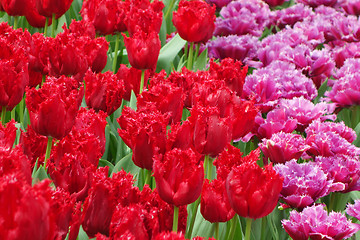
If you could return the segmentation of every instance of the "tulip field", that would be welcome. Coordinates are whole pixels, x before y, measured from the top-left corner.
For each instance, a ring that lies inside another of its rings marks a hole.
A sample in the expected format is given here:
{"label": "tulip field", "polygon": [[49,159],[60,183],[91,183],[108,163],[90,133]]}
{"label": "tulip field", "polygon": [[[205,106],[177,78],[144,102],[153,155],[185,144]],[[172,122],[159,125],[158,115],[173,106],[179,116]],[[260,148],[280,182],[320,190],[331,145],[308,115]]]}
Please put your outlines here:
{"label": "tulip field", "polygon": [[360,0],[51,0],[0,0],[0,240],[208,240],[327,240],[360,239]]}

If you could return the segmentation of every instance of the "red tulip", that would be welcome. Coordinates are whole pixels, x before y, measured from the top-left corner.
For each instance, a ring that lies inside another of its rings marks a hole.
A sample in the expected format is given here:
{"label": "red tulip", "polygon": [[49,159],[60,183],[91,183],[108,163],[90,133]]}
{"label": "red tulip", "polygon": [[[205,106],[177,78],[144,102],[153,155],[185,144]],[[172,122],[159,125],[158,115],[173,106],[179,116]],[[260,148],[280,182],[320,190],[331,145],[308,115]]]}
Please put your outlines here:
{"label": "red tulip", "polygon": [[248,66],[244,66],[241,62],[230,58],[226,58],[222,60],[221,60],[220,64],[215,63],[213,59],[210,60],[210,67],[209,72],[212,77],[219,80],[224,81],[226,86],[228,86],[231,90],[235,92],[237,96],[241,96],[246,75],[248,71]]}
{"label": "red tulip", "polygon": [[235,147],[230,144],[228,144],[226,149],[218,155],[218,158],[214,160],[213,164],[216,166],[217,172],[217,178],[222,180],[226,180],[229,174],[233,167],[235,167],[247,162],[251,163],[255,163],[259,158],[260,154],[260,149],[258,148],[250,152],[248,156],[242,157],[243,153],[239,149]]}
{"label": "red tulip", "polygon": [[185,97],[181,88],[177,87],[174,83],[165,82],[152,84],[150,81],[149,90],[144,92],[137,99],[137,105],[139,109],[146,108],[147,104],[154,105],[162,113],[169,116],[169,124],[173,123],[180,122],[183,113],[184,97]]}
{"label": "red tulip", "polygon": [[242,217],[255,219],[263,217],[271,213],[276,206],[278,201],[283,182],[283,178],[275,172],[271,165],[267,165],[264,169],[260,168],[256,163],[244,163],[232,169],[226,180],[226,188],[230,204],[237,214]]}
{"label": "red tulip", "polygon": [[27,157],[22,153],[21,149],[18,145],[16,148],[9,150],[5,149],[7,148],[0,147],[0,176],[10,175],[11,174],[15,174],[17,178],[23,182],[23,184],[27,184],[30,186],[32,182],[31,173],[30,163]]}
{"label": "red tulip", "polygon": [[154,162],[154,175],[158,191],[161,198],[166,202],[170,204],[173,204],[178,207],[189,204],[195,201],[200,195],[204,177],[203,163],[199,161],[201,156],[190,149],[186,150],[174,149],[165,153],[164,156],[160,155],[156,155]]}
{"label": "red tulip", "polygon": [[0,0],[2,7],[7,14],[11,16],[24,16],[28,10],[28,5],[27,7],[28,0]]}
{"label": "red tulip", "polygon": [[74,124],[75,118],[81,103],[83,95],[83,86],[78,91],[78,82],[74,79],[63,76],[57,79],[55,78],[48,77],[47,80],[40,89],[27,89],[26,96],[26,102],[29,112],[31,125],[34,130],[39,134],[46,136],[50,136],[59,139],[61,139],[69,133]]}
{"label": "red tulip", "polygon": [[[118,71],[117,74],[116,74],[118,78],[124,81],[125,91],[124,96],[123,94],[123,99],[127,101],[130,101],[131,93],[132,90],[134,92],[137,97],[141,89],[140,88],[141,74],[141,70],[132,67],[128,68],[126,65],[122,64],[121,63]],[[146,70],[145,73],[144,81],[147,82],[151,73],[149,72],[152,70]],[[144,88],[146,87],[144,83]]]}
{"label": "red tulip", "polygon": [[191,113],[189,120],[193,126],[194,130],[194,137],[193,137],[195,148],[199,153],[213,157],[217,156],[221,152],[222,152],[227,144],[230,143],[232,136],[232,126],[231,122],[229,118],[222,118],[220,117],[218,109],[214,107],[204,107],[197,105],[192,108]]}
{"label": "red tulip", "polygon": [[210,182],[207,178],[204,183],[201,195],[201,201],[200,210],[203,217],[208,221],[213,223],[216,222],[226,222],[230,220],[235,214],[234,210],[231,207],[228,198],[225,186],[225,181],[221,180],[215,179]]}
{"label": "red tulip", "polygon": [[132,159],[135,165],[152,171],[153,165],[153,158],[156,153],[160,153],[163,154],[165,150],[166,138],[166,128],[168,120],[158,111],[155,109],[143,109],[135,112],[135,111],[127,107],[125,107],[118,121],[121,128],[117,131],[127,146],[129,146],[133,151]]}
{"label": "red tulip", "polygon": [[127,17],[126,25],[130,36],[133,36],[140,29],[144,32],[148,33],[153,32],[159,33],[162,23],[162,15],[163,17],[162,9],[164,8],[164,4],[160,1],[157,0],[150,3],[150,1],[149,0],[145,1],[130,1],[130,10]]}
{"label": "red tulip", "polygon": [[215,5],[211,6],[204,1],[200,0],[193,0],[189,1],[185,0],[181,0],[179,4],[178,11],[173,13],[173,23],[177,30],[181,38],[190,42],[195,42],[195,43],[208,41],[212,37],[215,27],[215,18],[216,20],[215,12],[216,8]]}
{"label": "red tulip", "polygon": [[52,212],[51,205],[53,200],[51,199],[52,191],[49,186],[50,180],[45,180],[33,186],[26,184],[16,175],[11,174],[9,175],[1,175],[0,180],[0,220],[3,224],[0,224],[0,239],[37,239],[41,240],[54,239],[57,234],[56,214]]}
{"label": "red tulip", "polygon": [[[26,0],[28,5],[26,11],[25,10],[25,15],[26,19],[31,26],[38,28],[44,28],[46,20],[46,17],[43,16],[39,14],[38,10],[37,10],[35,0]],[[48,26],[52,24],[52,19],[49,19],[48,24]]]}
{"label": "red tulip", "polygon": [[114,34],[118,32],[122,32],[126,31],[125,19],[127,14],[128,8],[128,1],[106,0],[85,0],[82,7],[81,11],[81,15],[84,20],[91,22],[94,26],[98,34],[105,35]]}
{"label": "red tulip", "polygon": [[168,151],[172,149],[177,148],[185,150],[185,149],[192,148],[194,149],[193,137],[194,131],[193,127],[190,122],[187,119],[185,122],[184,120],[180,126],[180,123],[172,124],[169,132],[168,133],[167,143],[166,148]]}
{"label": "red tulip", "polygon": [[138,29],[131,38],[123,34],[124,38],[124,43],[128,54],[128,58],[130,63],[132,67],[143,70],[148,69],[154,69],[156,66],[161,46],[161,44],[158,33],[153,31],[148,33],[142,31]]}
{"label": "red tulip", "polygon": [[4,126],[0,123],[0,148],[4,148],[4,150],[10,150],[12,147],[16,138],[16,132],[17,128],[15,126],[15,120],[12,119],[11,121],[6,124],[6,127]]}
{"label": "red tulip", "polygon": [[52,18],[52,15],[55,14],[56,18],[60,18],[70,7],[73,1],[74,0],[35,0],[37,10],[39,14],[48,18]]}
{"label": "red tulip", "polygon": [[93,183],[88,196],[83,206],[82,225],[85,232],[92,238],[98,233],[100,233],[109,236],[111,219],[117,205],[127,206],[129,203],[133,203],[134,201],[133,197],[136,190],[133,186],[133,176],[123,171],[116,173],[110,179],[108,176],[108,168],[99,168],[94,176]]}
{"label": "red tulip", "polygon": [[85,83],[86,87],[85,96],[86,104],[91,108],[97,111],[104,111],[109,116],[115,111],[119,108],[122,102],[122,96],[125,91],[123,81],[118,79],[116,75],[109,71],[108,72],[95,74],[88,70],[84,78]]}
{"label": "red tulip", "polygon": [[[0,39],[0,102],[0,107],[6,107],[7,110],[10,111],[20,102],[23,97],[25,90],[26,85],[29,83],[28,66],[28,60],[26,56],[26,52],[24,48],[12,45],[11,42],[13,39],[2,37]],[[16,36],[9,33],[14,37]],[[6,32],[4,35],[8,35]]]}

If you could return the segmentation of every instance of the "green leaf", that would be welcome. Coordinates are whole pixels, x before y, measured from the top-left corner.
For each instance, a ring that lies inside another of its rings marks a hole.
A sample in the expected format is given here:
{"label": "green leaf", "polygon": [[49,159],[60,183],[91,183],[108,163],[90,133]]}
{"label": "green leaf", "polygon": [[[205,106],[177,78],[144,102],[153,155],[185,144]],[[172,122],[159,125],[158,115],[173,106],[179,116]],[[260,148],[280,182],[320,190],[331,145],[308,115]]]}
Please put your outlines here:
{"label": "green leaf", "polygon": [[131,90],[131,94],[129,107],[136,111],[137,109],[137,101],[136,96],[133,90]]}
{"label": "green leaf", "polygon": [[168,73],[170,73],[171,69],[171,64],[174,60],[175,58],[187,42],[181,38],[177,33],[166,45],[161,48],[157,64],[157,72],[161,71],[163,69]]}
{"label": "green leaf", "polygon": [[326,79],[322,84],[318,90],[318,95],[315,99],[314,102],[315,104],[319,102],[321,97],[323,97],[325,93],[328,88],[327,83],[328,85],[328,79]]}
{"label": "green leaf", "polygon": [[[63,15],[58,19],[57,20],[57,28],[55,30],[55,35],[56,35],[64,30],[62,28],[65,23],[66,25],[66,17],[67,16]],[[51,30],[51,25],[50,27],[50,32]],[[68,25],[70,24],[69,22]]]}
{"label": "green leaf", "polygon": [[109,173],[111,173],[113,171],[114,165],[110,162],[104,159],[100,159],[99,161],[99,165],[97,166],[102,167],[108,166],[109,168]]}
{"label": "green leaf", "polygon": [[133,174],[134,175],[139,174],[140,170],[140,168],[135,165],[132,160],[132,153],[130,153],[124,157],[114,166],[111,176],[115,173],[120,171],[123,169],[127,172],[129,172]]}
{"label": "green leaf", "polygon": [[205,69],[208,62],[208,49],[205,49],[196,60],[193,67],[194,71],[197,70],[201,70]]}
{"label": "green leaf", "polygon": [[79,231],[79,233],[77,239],[78,240],[89,240],[89,238],[86,233],[83,229],[81,225]]}
{"label": "green leaf", "polygon": [[40,166],[35,173],[33,177],[32,182],[33,185],[47,178],[49,178],[44,167],[42,166]]}

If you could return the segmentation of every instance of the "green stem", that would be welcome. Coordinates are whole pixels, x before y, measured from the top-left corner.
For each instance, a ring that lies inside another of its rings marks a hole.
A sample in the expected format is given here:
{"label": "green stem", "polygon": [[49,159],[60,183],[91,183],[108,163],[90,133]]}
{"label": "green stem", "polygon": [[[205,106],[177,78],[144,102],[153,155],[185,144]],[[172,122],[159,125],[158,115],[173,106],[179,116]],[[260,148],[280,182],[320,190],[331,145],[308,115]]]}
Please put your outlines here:
{"label": "green stem", "polygon": [[178,230],[178,223],[179,213],[179,209],[178,207],[174,205],[174,209],[173,220],[173,229],[172,227],[173,232],[177,232]]}
{"label": "green stem", "polygon": [[117,59],[119,48],[120,38],[120,34],[118,34],[120,33],[116,34],[115,46],[114,55],[112,69],[114,74],[116,73]]}
{"label": "green stem", "polygon": [[194,42],[191,42],[190,45],[188,59],[187,66],[188,70],[192,70],[193,68],[193,50]]}
{"label": "green stem", "polygon": [[216,240],[219,240],[219,222],[216,222],[214,223],[215,227],[215,234],[214,235],[216,236],[214,236]]}
{"label": "green stem", "polygon": [[175,0],[171,0],[170,4],[164,16],[164,19],[167,20],[171,11],[172,11],[174,4],[175,4]]}
{"label": "green stem", "polygon": [[145,70],[142,70],[141,77],[140,87],[140,91],[139,93],[140,95],[143,91],[144,83],[145,74]]}
{"label": "green stem", "polygon": [[52,142],[53,138],[50,136],[48,136],[48,139],[46,151],[44,162],[44,167],[46,170],[47,160],[49,159],[51,151],[52,146]]}
{"label": "green stem", "polygon": [[192,233],[194,225],[195,222],[198,209],[201,199],[201,197],[199,197],[194,203],[195,206],[194,209],[190,222],[189,228],[185,235],[186,240],[187,239],[191,238]]}
{"label": "green stem", "polygon": [[208,157],[208,164],[207,175],[207,179],[212,180],[212,171],[213,165],[210,157]]}
{"label": "green stem", "polygon": [[55,36],[55,29],[56,23],[55,22],[56,18],[55,20],[56,14],[52,14],[52,30],[51,37],[54,38]]}
{"label": "green stem", "polygon": [[15,108],[16,110],[15,106],[11,112],[11,119],[14,119],[15,121],[15,114],[16,116],[15,112],[16,112]]}
{"label": "green stem", "polygon": [[245,236],[245,240],[250,240],[251,227],[253,219],[249,218],[246,218],[246,229]]}
{"label": "green stem", "polygon": [[334,210],[335,202],[336,198],[335,200],[335,192],[331,192],[333,193],[330,193],[330,200],[328,208],[328,211],[329,213]]}
{"label": "green stem", "polygon": [[204,160],[204,175],[206,178],[209,166],[209,159],[208,161],[209,157],[208,155],[205,155]]}
{"label": "green stem", "polygon": [[24,114],[25,102],[24,97],[23,97],[19,104],[19,120],[22,125],[23,123],[24,118]]}
{"label": "green stem", "polygon": [[46,37],[47,33],[49,18],[46,18],[45,20],[44,33],[45,38]]}
{"label": "green stem", "polygon": [[146,184],[150,186],[151,174],[151,170],[149,170],[145,169],[145,179],[144,186]]}
{"label": "green stem", "polygon": [[351,122],[352,120],[351,126],[352,124],[351,128],[355,129],[358,123],[359,123],[360,117],[360,105],[355,105],[354,107],[353,105],[351,111],[352,109]]}
{"label": "green stem", "polygon": [[234,237],[236,230],[237,218],[238,220],[237,214],[235,214],[233,218],[229,221],[231,221],[231,225],[228,239],[231,240],[235,239],[234,238]]}
{"label": "green stem", "polygon": [[264,240],[265,240],[266,235],[265,237],[266,222],[266,217],[264,217],[260,220],[262,220],[261,225],[261,238],[259,239]]}
{"label": "green stem", "polygon": [[6,108],[4,105],[2,108],[1,117],[2,125],[5,125],[5,120],[6,112]]}
{"label": "green stem", "polygon": [[199,53],[200,44],[196,44],[195,48],[196,48],[194,56],[194,58],[193,62],[197,62],[196,61],[198,57]]}
{"label": "green stem", "polygon": [[18,25],[18,22],[19,16],[14,16],[14,27],[13,25],[14,29],[17,29]]}

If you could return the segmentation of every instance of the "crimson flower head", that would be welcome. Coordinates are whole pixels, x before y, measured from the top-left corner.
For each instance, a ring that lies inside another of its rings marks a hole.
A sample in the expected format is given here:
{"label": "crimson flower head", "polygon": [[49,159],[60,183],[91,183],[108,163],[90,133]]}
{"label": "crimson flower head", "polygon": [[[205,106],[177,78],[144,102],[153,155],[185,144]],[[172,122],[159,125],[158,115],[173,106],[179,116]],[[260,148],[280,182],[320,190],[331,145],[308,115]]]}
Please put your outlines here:
{"label": "crimson flower head", "polygon": [[228,86],[232,91],[236,92],[236,95],[240,97],[242,93],[243,87],[245,80],[246,75],[248,71],[248,66],[244,66],[240,61],[235,60],[231,58],[226,58],[222,60],[221,60],[220,64],[215,63],[213,59],[210,60],[210,67],[209,71],[212,76],[217,79],[222,80],[225,82],[226,86]]}
{"label": "crimson flower head", "polygon": [[144,109],[137,111],[132,110],[131,108],[125,107],[118,121],[121,128],[118,131],[120,136],[128,147],[129,146],[133,151],[132,159],[135,164],[141,168],[144,168],[150,170],[153,168],[153,157],[157,152],[162,154],[165,150],[166,140],[166,128],[168,120],[156,109]]}
{"label": "crimson flower head", "polygon": [[35,0],[37,11],[38,9],[39,14],[48,18],[51,18],[53,14],[56,14],[56,18],[60,18],[70,7],[73,1],[74,0],[50,0],[52,1],[46,0]]}
{"label": "crimson flower head", "polygon": [[123,34],[124,38],[124,43],[128,54],[128,58],[130,63],[132,67],[143,70],[147,69],[151,69],[155,68],[158,58],[161,46],[161,43],[157,32],[153,31],[147,33],[138,29],[131,38]]}
{"label": "crimson flower head", "polygon": [[[120,64],[119,70],[118,70],[117,74],[116,74],[118,78],[123,80],[124,82],[125,92],[123,96],[123,100],[130,101],[131,93],[132,90],[134,92],[136,96],[138,95],[140,91],[141,71],[141,70],[132,67],[128,68],[125,64]],[[150,73],[149,74],[149,70],[148,70],[146,71],[145,72],[145,80],[146,82],[149,77]],[[145,84],[144,87],[146,87]]]}
{"label": "crimson flower head", "polygon": [[264,217],[271,213],[277,204],[283,183],[283,179],[280,175],[276,173],[271,164],[267,166],[263,169],[255,163],[244,163],[232,169],[226,180],[226,188],[230,203],[230,204],[237,214],[242,217],[256,219]]}
{"label": "crimson flower head", "polygon": [[117,32],[123,32],[127,30],[126,28],[125,21],[128,9],[128,4],[126,1],[108,0],[85,0],[80,13],[83,19],[90,22],[95,26],[96,32],[102,35],[106,35],[113,34]]}
{"label": "crimson flower head", "polygon": [[149,90],[143,92],[137,100],[138,108],[140,109],[144,107],[148,104],[155,105],[158,110],[162,113],[169,116],[169,122],[172,123],[180,122],[182,116],[184,103],[184,99],[185,97],[182,89],[175,84],[170,82],[155,82],[151,81],[149,86]]}
{"label": "crimson flower head", "polygon": [[[46,17],[40,15],[36,7],[36,0],[26,0],[27,4],[27,10],[26,8],[25,15],[26,19],[31,26],[38,28],[43,28],[45,25],[46,21]],[[49,19],[48,24],[49,25],[51,25],[52,21],[52,19]]]}
{"label": "crimson flower head", "polygon": [[225,180],[214,179],[211,183],[207,178],[204,183],[201,195],[201,201],[200,210],[202,215],[207,221],[212,222],[226,222],[230,220],[235,214],[234,210],[231,207],[228,198],[225,186]]}
{"label": "crimson flower head", "polygon": [[11,121],[6,124],[6,127],[1,124],[0,125],[0,148],[2,148],[5,150],[10,150],[12,147],[16,138],[16,132],[17,128],[15,126],[15,120],[12,119]]}
{"label": "crimson flower head", "polygon": [[40,89],[27,89],[26,96],[26,104],[29,110],[30,120],[32,128],[39,134],[53,137],[57,139],[61,139],[69,133],[74,124],[75,118],[81,103],[83,95],[83,87],[78,88],[78,82],[73,78],[63,76],[59,78],[48,77],[47,80]]}
{"label": "crimson flower head", "polygon": [[89,237],[93,238],[98,233],[100,233],[109,236],[111,219],[118,204],[125,206],[135,201],[134,196],[136,196],[136,190],[133,186],[133,176],[123,171],[116,173],[110,179],[108,176],[108,168],[99,168],[94,175],[92,185],[89,191],[89,194],[84,203],[82,215],[82,227]]}
{"label": "crimson flower head", "polygon": [[27,7],[28,0],[1,0],[0,3],[3,9],[8,15],[13,16],[23,16],[25,15],[27,10],[28,10]]}
{"label": "crimson flower head", "polygon": [[231,141],[232,135],[232,124],[229,118],[222,118],[220,117],[218,109],[214,107],[204,107],[197,105],[192,108],[191,112],[191,116],[189,118],[190,123],[193,125],[194,131],[194,137],[193,137],[195,148],[198,152],[207,155],[214,157],[224,150],[225,146]]}
{"label": "crimson flower head", "polygon": [[106,112],[109,116],[120,107],[122,100],[122,96],[125,90],[124,85],[122,80],[118,79],[116,75],[109,71],[104,73],[100,73],[96,74],[88,70],[88,71],[85,75],[84,79],[86,86],[85,95],[85,99],[87,106],[97,111],[102,111]]}
{"label": "crimson flower head", "polygon": [[163,155],[159,155],[155,156],[154,164],[153,168],[156,185],[160,196],[166,203],[173,204],[178,207],[189,204],[195,201],[200,195],[204,178],[204,174],[203,163],[199,161],[202,156],[190,149],[184,150],[174,148],[173,150],[167,152]]}
{"label": "crimson flower head", "polygon": [[204,1],[200,0],[193,0],[189,1],[185,0],[181,0],[179,4],[178,11],[173,13],[173,23],[177,30],[181,38],[190,42],[195,42],[195,43],[208,41],[212,37],[215,27],[215,18],[216,20],[215,12],[216,8],[215,5],[211,6]]}
{"label": "crimson flower head", "polygon": [[12,34],[13,33],[4,33],[0,40],[0,102],[0,107],[6,107],[7,111],[11,111],[21,100],[25,91],[25,88],[29,81],[28,68],[28,60],[25,52],[23,48],[15,47],[11,44],[12,39],[6,39],[4,36]]}
{"label": "crimson flower head", "polygon": [[141,30],[148,33],[153,31],[159,33],[162,23],[162,15],[163,17],[162,9],[164,8],[164,4],[160,1],[156,0],[151,3],[149,0],[145,1],[137,1],[135,0],[130,2],[130,10],[127,16],[126,26],[130,36],[131,36],[137,31],[137,27],[140,27]]}

